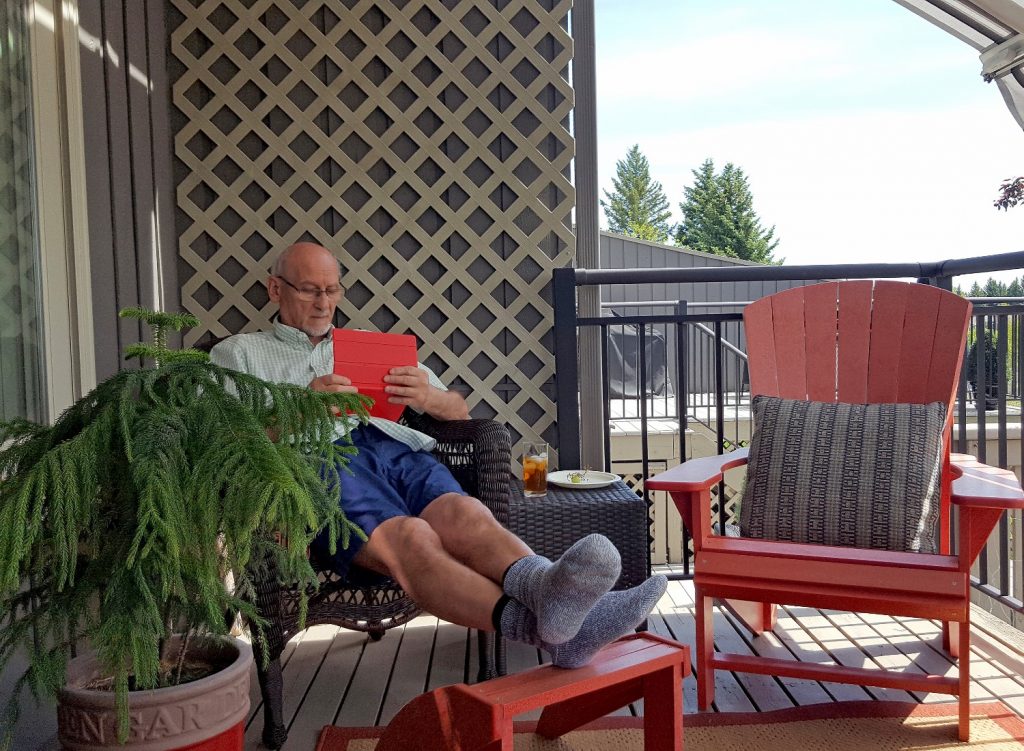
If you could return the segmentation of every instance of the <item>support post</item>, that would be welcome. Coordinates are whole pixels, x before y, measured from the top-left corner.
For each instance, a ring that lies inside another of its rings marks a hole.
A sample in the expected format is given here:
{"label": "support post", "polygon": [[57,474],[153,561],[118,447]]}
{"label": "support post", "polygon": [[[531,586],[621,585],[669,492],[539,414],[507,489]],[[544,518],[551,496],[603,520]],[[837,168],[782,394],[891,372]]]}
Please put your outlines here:
{"label": "support post", "polygon": [[[595,0],[578,0],[573,5],[572,15],[573,57],[573,84],[576,100],[573,112],[573,134],[575,139],[576,237],[576,267],[581,268],[600,269],[599,200],[597,158]],[[580,453],[572,463],[559,447],[560,468],[605,467],[605,435],[609,427],[602,392],[603,385],[600,353],[602,332],[597,327],[587,327],[577,332],[579,344],[579,391],[581,403],[589,406],[580,416]],[[581,286],[578,291],[578,315],[587,318],[600,316],[600,285]]]}
{"label": "support post", "polygon": [[557,413],[557,444],[560,466],[571,468],[580,467],[580,434],[577,347],[577,321],[575,288],[575,270],[571,268],[560,268],[553,271],[554,342],[555,358],[555,398]]}

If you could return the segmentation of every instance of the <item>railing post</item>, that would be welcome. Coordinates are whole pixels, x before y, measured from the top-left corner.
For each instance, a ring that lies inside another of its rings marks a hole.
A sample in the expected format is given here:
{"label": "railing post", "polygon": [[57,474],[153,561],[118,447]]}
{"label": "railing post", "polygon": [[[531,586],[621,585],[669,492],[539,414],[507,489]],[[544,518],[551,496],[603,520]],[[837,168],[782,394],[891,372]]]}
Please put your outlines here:
{"label": "railing post", "polygon": [[989,381],[989,374],[986,367],[988,358],[987,319],[985,314],[977,314],[975,318],[975,346],[974,357],[975,369],[974,396],[977,419],[977,459],[982,463],[987,463],[987,423],[986,407]]}
{"label": "railing post", "polygon": [[677,416],[679,425],[680,457],[681,462],[685,462],[687,457],[686,444],[687,419],[689,394],[688,371],[689,361],[687,325],[684,320],[687,314],[687,300],[679,300],[676,305],[676,313],[678,320],[676,326],[676,353],[677,375],[676,381],[677,393],[676,397],[677,405]]}
{"label": "railing post", "polygon": [[571,268],[554,269],[552,286],[554,315],[555,393],[557,428],[557,444],[560,467],[575,468],[580,466],[580,432],[578,387],[577,324],[575,270]]}
{"label": "railing post", "polygon": [[[723,355],[722,348],[722,322],[717,319],[714,323],[714,341],[715,351],[714,360],[715,376],[716,438],[717,450],[719,454],[725,454],[724,400],[725,396]],[[726,485],[724,478],[718,483],[718,503],[719,525],[720,534],[724,535],[728,517],[726,506]]]}
{"label": "railing post", "polygon": [[[676,387],[677,415],[679,427],[679,450],[681,463],[687,462],[687,438],[689,395],[689,380],[688,375],[689,367],[688,326],[686,322],[687,308],[687,300],[679,300],[676,305],[676,314],[678,318],[676,325],[676,362],[677,370]],[[682,560],[684,576],[692,576],[692,561],[690,551],[690,536],[688,528],[682,524]]]}

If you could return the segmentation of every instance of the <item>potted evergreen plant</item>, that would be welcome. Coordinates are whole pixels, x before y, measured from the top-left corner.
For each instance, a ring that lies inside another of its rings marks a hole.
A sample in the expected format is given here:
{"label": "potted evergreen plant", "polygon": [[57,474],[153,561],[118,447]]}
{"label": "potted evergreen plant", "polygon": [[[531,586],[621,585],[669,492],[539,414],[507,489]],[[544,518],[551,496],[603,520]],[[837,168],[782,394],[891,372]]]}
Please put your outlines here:
{"label": "potted evergreen plant", "polygon": [[21,650],[29,663],[1,720],[0,746],[10,747],[21,692],[59,697],[58,734],[65,749],[92,749],[128,743],[137,748],[241,749],[252,653],[244,642],[229,638],[229,615],[240,611],[260,639],[260,620],[251,605],[252,573],[270,555],[286,578],[314,586],[316,580],[305,553],[309,541],[323,528],[345,546],[351,534],[363,534],[341,513],[337,500],[338,475],[353,447],[331,443],[336,413],[347,412],[366,419],[366,398],[271,383],[213,365],[201,351],[167,349],[166,332],[197,324],[192,316],[130,309],[120,315],[140,319],[153,327],[153,343],[132,345],[125,355],[155,364],[110,376],[48,426],[15,419],[0,425],[0,670]]}

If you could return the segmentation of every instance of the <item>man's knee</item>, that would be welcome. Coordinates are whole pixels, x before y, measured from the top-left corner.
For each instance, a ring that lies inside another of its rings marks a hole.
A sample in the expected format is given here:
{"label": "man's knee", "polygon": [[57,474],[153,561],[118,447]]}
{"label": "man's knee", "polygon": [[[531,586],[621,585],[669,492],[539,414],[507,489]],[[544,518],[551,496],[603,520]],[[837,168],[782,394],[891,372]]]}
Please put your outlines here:
{"label": "man's knee", "polygon": [[449,493],[441,496],[433,501],[425,510],[423,516],[430,520],[431,526],[439,526],[463,528],[476,524],[485,524],[489,525],[494,523],[494,517],[488,508],[476,498],[456,493]]}
{"label": "man's knee", "polygon": [[442,549],[440,538],[427,522],[417,517],[401,516],[389,519],[379,525],[370,536],[366,548],[369,552],[390,567],[396,565],[409,556],[419,557]]}

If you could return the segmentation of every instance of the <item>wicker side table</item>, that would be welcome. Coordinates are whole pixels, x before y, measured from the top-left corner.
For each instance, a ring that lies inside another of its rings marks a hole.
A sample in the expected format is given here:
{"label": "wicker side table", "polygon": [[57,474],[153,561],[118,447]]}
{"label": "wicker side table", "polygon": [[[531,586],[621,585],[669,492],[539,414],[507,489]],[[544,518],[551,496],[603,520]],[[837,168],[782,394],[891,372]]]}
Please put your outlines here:
{"label": "wicker side table", "polygon": [[554,560],[577,540],[591,533],[600,533],[609,538],[619,551],[622,561],[622,573],[615,589],[634,587],[650,576],[650,523],[647,503],[620,479],[610,486],[590,489],[570,489],[549,485],[546,497],[523,497],[521,485],[512,489],[509,506],[509,528],[537,553]]}

